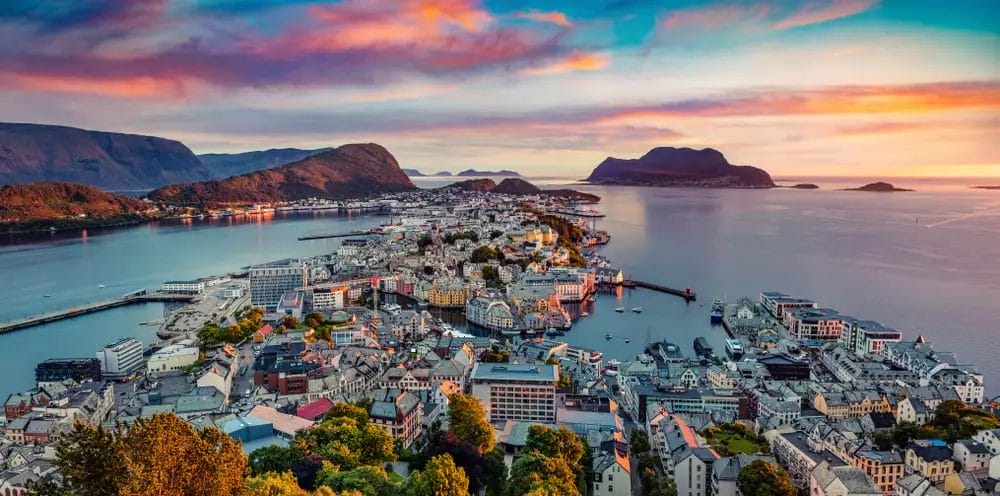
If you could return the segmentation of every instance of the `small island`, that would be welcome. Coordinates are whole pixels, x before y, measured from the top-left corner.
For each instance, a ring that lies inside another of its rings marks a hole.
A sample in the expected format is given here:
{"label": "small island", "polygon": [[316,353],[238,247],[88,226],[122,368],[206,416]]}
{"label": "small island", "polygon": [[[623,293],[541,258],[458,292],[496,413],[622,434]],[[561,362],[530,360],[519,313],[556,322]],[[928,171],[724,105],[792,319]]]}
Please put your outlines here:
{"label": "small island", "polygon": [[519,173],[509,170],[501,170],[497,171],[483,170],[467,169],[456,174],[457,176],[466,177],[522,177]]}
{"label": "small island", "polygon": [[651,150],[641,157],[633,159],[623,159],[608,157],[593,170],[586,181],[591,184],[676,187],[753,188],[771,188],[775,186],[770,176],[765,170],[755,167],[730,164],[722,153],[710,148],[698,150],[688,148],[658,147]]}
{"label": "small island", "polygon": [[790,186],[788,186],[789,188],[798,189],[819,189],[819,186],[815,184],[811,183],[801,183]]}
{"label": "small island", "polygon": [[857,188],[847,188],[843,191],[856,191],[879,192],[902,192],[915,191],[911,189],[897,188],[893,184],[879,181],[880,182],[873,182]]}
{"label": "small island", "polygon": [[973,189],[994,190],[1000,190],[1000,185],[981,185],[977,186],[972,186]]}

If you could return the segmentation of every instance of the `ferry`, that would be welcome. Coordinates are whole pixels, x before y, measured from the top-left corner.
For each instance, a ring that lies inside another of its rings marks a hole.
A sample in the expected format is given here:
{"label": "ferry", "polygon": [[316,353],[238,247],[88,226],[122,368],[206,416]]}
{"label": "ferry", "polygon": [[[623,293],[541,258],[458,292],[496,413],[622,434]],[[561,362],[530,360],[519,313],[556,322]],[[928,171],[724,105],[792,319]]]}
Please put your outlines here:
{"label": "ferry", "polygon": [[614,336],[610,334],[606,334],[605,337],[606,340],[611,340],[613,337]]}
{"label": "ferry", "polygon": [[717,324],[722,323],[724,308],[724,304],[722,300],[715,298],[712,303],[710,314],[710,322],[713,324]]}
{"label": "ferry", "polygon": [[621,313],[625,311],[625,308],[621,306],[614,308],[615,312]]}
{"label": "ferry", "polygon": [[100,289],[106,288],[106,285],[102,284],[99,284],[98,287]]}
{"label": "ferry", "polygon": [[643,309],[641,306],[636,306],[638,307],[634,307],[630,310],[635,313],[642,313]]}
{"label": "ferry", "polygon": [[741,341],[737,339],[726,339],[726,350],[731,359],[738,361],[743,357],[743,349]]}

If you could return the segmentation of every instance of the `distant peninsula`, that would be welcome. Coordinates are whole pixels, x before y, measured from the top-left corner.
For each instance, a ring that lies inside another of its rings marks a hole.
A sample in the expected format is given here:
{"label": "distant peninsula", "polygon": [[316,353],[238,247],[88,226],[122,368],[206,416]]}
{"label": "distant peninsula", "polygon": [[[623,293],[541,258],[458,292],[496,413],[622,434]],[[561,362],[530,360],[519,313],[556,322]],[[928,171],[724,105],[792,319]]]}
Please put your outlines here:
{"label": "distant peninsula", "polygon": [[1000,185],[981,185],[977,186],[972,186],[973,189],[994,190],[1000,190]]}
{"label": "distant peninsula", "polygon": [[811,183],[801,183],[790,186],[788,186],[789,188],[798,189],[819,189],[819,186],[815,184]]}
{"label": "distant peninsula", "polygon": [[600,201],[600,196],[592,194],[569,189],[555,189],[547,190],[539,188],[527,181],[519,178],[506,178],[498,184],[491,179],[484,178],[460,181],[443,187],[445,189],[458,189],[466,191],[485,192],[518,196],[529,195],[540,195],[574,199],[580,201],[592,203]]}
{"label": "distant peninsula", "polygon": [[214,178],[219,179],[280,166],[303,159],[310,156],[332,150],[332,147],[316,149],[304,149],[290,148],[272,149],[229,154],[224,153],[202,154],[197,156],[204,166],[210,170]]}
{"label": "distant peninsula", "polygon": [[0,186],[0,233],[5,233],[68,229],[104,226],[133,224],[161,217],[162,213],[151,204],[136,198],[105,192],[94,186],[59,182],[34,183]]}
{"label": "distant peninsula", "polygon": [[402,168],[403,172],[410,177],[451,177],[452,173],[448,171],[441,171],[431,174],[425,174],[420,171],[416,169],[410,168]]}
{"label": "distant peninsula", "polygon": [[698,150],[689,148],[659,147],[651,150],[638,159],[623,159],[608,157],[595,168],[586,180],[591,183],[602,184],[735,188],[770,188],[776,186],[767,171],[751,166],[739,166],[730,164],[721,152],[710,148]]}
{"label": "distant peninsula", "polygon": [[383,193],[407,191],[416,188],[400,167],[395,158],[382,146],[372,143],[346,145],[281,166],[219,180],[167,186],[148,193],[151,200],[171,203],[203,206],[291,201],[310,198],[338,199],[357,198]]}
{"label": "distant peninsula", "polygon": [[855,188],[847,188],[843,191],[856,191],[879,192],[902,192],[915,191],[911,189],[898,188],[890,183],[880,181],[867,184],[863,186]]}
{"label": "distant peninsula", "polygon": [[519,173],[510,170],[488,171],[489,170],[483,171],[472,169],[467,169],[456,174],[456,176],[467,177],[522,177]]}

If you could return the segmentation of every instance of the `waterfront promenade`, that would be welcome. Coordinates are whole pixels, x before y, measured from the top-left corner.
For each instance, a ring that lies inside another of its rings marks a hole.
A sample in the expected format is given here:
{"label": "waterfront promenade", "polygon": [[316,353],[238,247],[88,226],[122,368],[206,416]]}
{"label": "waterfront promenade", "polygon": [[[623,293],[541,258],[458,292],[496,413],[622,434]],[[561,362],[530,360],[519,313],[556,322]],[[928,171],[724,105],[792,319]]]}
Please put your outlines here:
{"label": "waterfront promenade", "polygon": [[158,302],[190,302],[195,299],[195,295],[166,293],[160,292],[149,292],[145,290],[138,290],[113,299],[95,302],[15,320],[10,321],[0,324],[0,334],[88,314],[135,303]]}

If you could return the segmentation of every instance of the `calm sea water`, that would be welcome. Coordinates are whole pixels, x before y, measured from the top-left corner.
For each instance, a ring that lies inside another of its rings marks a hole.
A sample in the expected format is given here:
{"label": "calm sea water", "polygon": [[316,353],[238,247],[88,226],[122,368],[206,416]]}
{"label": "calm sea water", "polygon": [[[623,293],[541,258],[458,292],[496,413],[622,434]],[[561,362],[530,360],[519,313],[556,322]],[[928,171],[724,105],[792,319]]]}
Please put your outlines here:
{"label": "calm sea water", "polygon": [[[809,297],[849,315],[880,321],[911,336],[923,334],[941,351],[954,351],[984,371],[992,394],[1000,392],[1000,333],[1000,191],[969,190],[966,182],[894,182],[920,191],[888,194],[834,191],[866,181],[833,182],[813,179],[823,190],[726,190],[572,186],[603,196],[599,209],[609,215],[596,224],[612,233],[612,242],[600,250],[634,278],[698,291],[700,301],[688,304],[678,298],[643,290],[627,290],[619,295],[602,294],[567,336],[566,341],[602,350],[610,358],[627,359],[641,352],[647,339],[673,341],[690,355],[694,338],[703,335],[721,350],[723,330],[709,325],[707,304],[716,296],[733,300],[771,289]],[[301,234],[366,228],[383,221],[380,217],[278,216],[251,222],[227,221],[152,224],[133,228],[14,238],[0,240],[0,272],[7,282],[0,287],[0,321],[105,298],[140,288],[155,288],[164,280],[194,278],[280,258],[328,253],[336,249],[340,240],[296,241]],[[137,323],[162,318],[162,304],[122,308],[0,336],[0,397],[32,385],[34,364],[48,357],[91,356],[98,346],[125,334],[150,342],[154,329]],[[644,307],[643,314],[613,312],[618,305]],[[416,184],[430,188],[450,180],[420,179]],[[541,181],[555,185],[565,180]]]}

